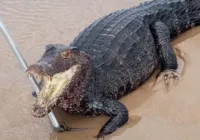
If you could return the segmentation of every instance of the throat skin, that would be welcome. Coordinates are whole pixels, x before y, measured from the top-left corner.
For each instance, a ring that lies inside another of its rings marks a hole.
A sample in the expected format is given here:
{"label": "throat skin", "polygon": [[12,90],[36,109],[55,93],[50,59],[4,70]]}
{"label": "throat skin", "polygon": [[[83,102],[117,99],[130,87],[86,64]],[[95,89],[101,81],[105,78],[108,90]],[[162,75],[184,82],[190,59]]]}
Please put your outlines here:
{"label": "throat skin", "polygon": [[69,86],[64,88],[62,95],[59,97],[57,102],[56,105],[67,112],[74,114],[77,114],[82,115],[82,112],[86,110],[85,109],[81,104],[83,99],[84,99],[85,95],[85,90],[88,84],[88,80],[90,76],[89,76],[91,72],[91,65],[83,65],[77,72],[76,70],[76,74],[75,74],[70,82]]}
{"label": "throat skin", "polygon": [[39,95],[38,96],[38,100],[37,98],[38,104],[42,107],[47,107],[52,104],[54,104],[59,97],[62,96],[63,92],[69,88],[74,76],[77,74],[80,68],[80,65],[73,65],[69,70],[56,74],[51,77],[44,77],[44,84],[42,89]]}

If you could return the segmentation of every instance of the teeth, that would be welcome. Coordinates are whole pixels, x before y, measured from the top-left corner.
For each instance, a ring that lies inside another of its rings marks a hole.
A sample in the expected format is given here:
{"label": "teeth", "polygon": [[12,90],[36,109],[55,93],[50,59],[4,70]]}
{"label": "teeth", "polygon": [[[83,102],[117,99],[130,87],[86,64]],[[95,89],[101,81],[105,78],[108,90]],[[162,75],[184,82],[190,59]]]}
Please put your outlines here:
{"label": "teeth", "polygon": [[50,76],[48,77],[49,81],[52,81],[52,77]]}
{"label": "teeth", "polygon": [[31,75],[29,72],[28,74],[29,78]]}

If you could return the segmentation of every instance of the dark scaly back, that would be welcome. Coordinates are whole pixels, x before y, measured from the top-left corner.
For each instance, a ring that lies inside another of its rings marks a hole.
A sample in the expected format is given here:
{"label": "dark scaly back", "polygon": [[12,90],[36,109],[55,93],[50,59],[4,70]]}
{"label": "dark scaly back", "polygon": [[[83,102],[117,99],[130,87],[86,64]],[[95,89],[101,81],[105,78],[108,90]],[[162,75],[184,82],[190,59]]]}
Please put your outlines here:
{"label": "dark scaly back", "polygon": [[157,13],[160,13],[156,15],[158,20],[160,20],[166,24],[170,31],[172,40],[178,36],[179,34],[184,32],[200,24],[200,0],[167,0],[165,1],[166,5],[164,5],[162,9],[163,10],[159,9],[160,12]]}
{"label": "dark scaly back", "polygon": [[143,83],[150,76],[157,66],[159,62],[159,58],[149,26],[155,21],[160,20],[164,22],[169,27],[172,39],[176,37],[180,33],[189,29],[195,24],[198,25],[200,20],[199,11],[200,0],[156,0],[144,3],[137,7],[129,8],[131,9],[117,11],[97,20],[82,32],[79,35],[70,45],[75,46],[89,54],[92,60],[92,68],[90,77],[86,91],[86,94],[92,99],[100,96],[104,96],[117,99],[126,93],[134,89]]}

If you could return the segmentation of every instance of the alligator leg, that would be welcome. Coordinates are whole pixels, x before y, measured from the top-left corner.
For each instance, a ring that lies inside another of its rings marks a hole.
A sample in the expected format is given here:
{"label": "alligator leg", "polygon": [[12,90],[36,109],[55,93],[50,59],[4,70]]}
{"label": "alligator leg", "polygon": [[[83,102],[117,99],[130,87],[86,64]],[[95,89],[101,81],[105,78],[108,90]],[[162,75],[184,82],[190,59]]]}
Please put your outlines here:
{"label": "alligator leg", "polygon": [[155,42],[158,48],[158,52],[160,57],[161,63],[161,72],[159,76],[160,76],[165,79],[164,80],[165,83],[168,87],[169,82],[171,78],[177,80],[180,78],[180,74],[177,73],[176,70],[178,67],[177,59],[174,51],[171,44],[170,37],[170,32],[168,28],[164,23],[160,21],[157,21],[152,24],[151,29],[153,36],[155,40]]}
{"label": "alligator leg", "polygon": [[93,101],[90,105],[91,108],[92,106],[92,111],[102,114],[104,114],[111,117],[101,129],[96,137],[96,138],[100,138],[105,136],[106,135],[110,134],[116,130],[118,128],[125,124],[128,120],[128,111],[126,107],[121,103],[119,101],[107,98],[104,98],[97,101]]}

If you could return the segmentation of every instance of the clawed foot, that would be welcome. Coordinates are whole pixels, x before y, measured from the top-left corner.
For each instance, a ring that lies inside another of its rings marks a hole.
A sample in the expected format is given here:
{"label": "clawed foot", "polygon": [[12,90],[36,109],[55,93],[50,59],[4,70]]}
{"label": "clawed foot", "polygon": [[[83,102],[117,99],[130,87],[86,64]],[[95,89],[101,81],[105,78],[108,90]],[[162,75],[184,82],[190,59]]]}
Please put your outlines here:
{"label": "clawed foot", "polygon": [[96,140],[101,140],[99,139],[104,140],[105,136],[99,137],[96,136],[96,138],[95,136]]}
{"label": "clawed foot", "polygon": [[95,139],[97,140],[101,139],[104,140],[105,136],[105,134],[101,133],[98,134],[98,135],[93,138],[97,138]]}
{"label": "clawed foot", "polygon": [[180,74],[174,71],[168,70],[161,72],[159,76],[162,77],[165,83],[165,85],[169,86],[171,80],[173,79],[174,83],[174,85],[177,85],[181,76]]}
{"label": "clawed foot", "polygon": [[159,74],[155,83],[155,85],[157,85],[161,82],[164,82],[164,85],[167,91],[168,91],[171,85],[177,85],[179,83],[181,76],[182,75],[177,72],[172,70],[166,70],[164,71]]}
{"label": "clawed foot", "polygon": [[87,130],[89,128],[74,128],[68,127],[64,121],[63,121],[61,126],[64,132],[65,131],[74,131]]}
{"label": "clawed foot", "polygon": [[112,129],[108,127],[107,128],[105,124],[104,127],[99,131],[98,135],[93,138],[96,138],[97,140],[101,140],[99,139],[104,140],[105,136],[109,135],[110,134],[116,130],[114,129]]}

